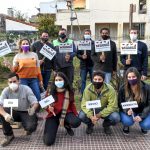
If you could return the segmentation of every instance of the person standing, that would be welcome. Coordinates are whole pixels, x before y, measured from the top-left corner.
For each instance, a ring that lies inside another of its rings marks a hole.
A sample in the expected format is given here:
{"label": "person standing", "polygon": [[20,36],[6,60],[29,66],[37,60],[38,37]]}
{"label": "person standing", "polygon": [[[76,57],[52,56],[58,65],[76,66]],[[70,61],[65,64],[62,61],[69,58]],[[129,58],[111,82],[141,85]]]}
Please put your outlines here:
{"label": "person standing", "polygon": [[[59,35],[58,39],[57,39],[53,41],[53,45],[57,53],[56,52],[56,56],[55,59],[56,57],[55,63],[56,61],[56,72],[63,72],[68,78],[71,84],[73,83],[74,75],[73,59],[73,58],[76,54],[76,48],[74,43],[73,40],[67,38],[67,30],[63,28],[59,30]],[[65,53],[60,53],[59,51],[59,47],[61,43],[72,44],[73,46],[73,52]]]}
{"label": "person standing", "polygon": [[112,74],[113,73],[114,75],[117,70],[117,50],[115,42],[113,42],[110,38],[110,30],[107,28],[102,28],[100,31],[100,33],[102,40],[110,40],[110,51],[107,51],[103,53],[101,52],[95,52],[95,50],[92,50],[91,57],[94,63],[94,67],[93,69],[94,71],[99,70],[103,71],[104,73],[105,71],[105,81],[106,83],[110,83]]}
{"label": "person standing", "polygon": [[43,31],[41,35],[41,40],[37,41],[34,43],[33,44],[31,47],[32,51],[36,53],[37,53],[38,56],[40,61],[40,65],[43,81],[43,85],[45,90],[47,89],[49,80],[51,76],[52,68],[54,71],[54,58],[51,60],[50,60],[41,54],[40,51],[45,44],[53,49],[54,49],[53,45],[49,42],[49,35],[47,31]]}
{"label": "person standing", "polygon": [[36,53],[30,51],[30,44],[29,40],[25,38],[26,39],[21,39],[19,43],[19,53],[15,55],[14,59],[13,60],[13,65],[6,61],[4,61],[5,66],[7,66],[12,72],[16,72],[18,74],[19,78],[21,84],[29,86],[32,90],[39,102],[41,100],[40,91],[40,87],[44,86],[43,85],[42,77],[40,67],[39,61],[38,57]]}
{"label": "person standing", "polygon": [[124,65],[124,69],[125,73],[126,71],[129,67],[133,67],[138,68],[136,69],[140,72],[141,76],[141,80],[146,80],[147,75],[148,63],[148,49],[146,44],[138,40],[138,30],[136,28],[132,28],[129,33],[130,35],[130,42],[133,43],[137,43],[137,55],[130,55],[130,57],[129,59],[127,55],[121,55],[120,59],[122,64]]}
{"label": "person standing", "polygon": [[84,33],[84,37],[83,39],[87,41],[90,40],[91,42],[91,50],[85,50],[87,51],[82,50],[78,50],[78,47],[77,50],[77,56],[80,60],[80,68],[81,84],[81,94],[83,94],[83,92],[86,86],[86,81],[87,75],[89,72],[91,83],[92,81],[93,66],[93,62],[91,58],[91,52],[92,48],[94,51],[94,42],[91,38],[91,30],[89,29],[85,29]]}

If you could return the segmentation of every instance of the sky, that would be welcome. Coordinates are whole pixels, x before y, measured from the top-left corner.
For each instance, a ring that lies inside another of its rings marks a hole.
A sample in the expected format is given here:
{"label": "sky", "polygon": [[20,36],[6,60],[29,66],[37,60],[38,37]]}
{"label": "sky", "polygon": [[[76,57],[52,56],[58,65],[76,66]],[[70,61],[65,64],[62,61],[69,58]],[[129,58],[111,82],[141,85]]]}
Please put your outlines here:
{"label": "sky", "polygon": [[32,15],[34,15],[38,13],[37,9],[35,7],[39,8],[40,1],[41,2],[48,2],[52,0],[0,0],[0,13],[7,14],[7,8],[11,8],[11,7],[15,9],[15,10],[19,10],[27,16],[30,17]]}

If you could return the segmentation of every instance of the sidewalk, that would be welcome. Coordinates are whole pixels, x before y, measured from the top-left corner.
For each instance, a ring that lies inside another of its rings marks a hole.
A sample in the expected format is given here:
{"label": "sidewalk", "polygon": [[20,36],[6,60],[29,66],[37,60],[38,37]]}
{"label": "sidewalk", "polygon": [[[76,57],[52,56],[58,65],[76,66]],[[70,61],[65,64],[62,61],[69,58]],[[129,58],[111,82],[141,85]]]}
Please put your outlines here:
{"label": "sidewalk", "polygon": [[[113,134],[109,136],[107,136],[104,134],[101,120],[94,128],[94,133],[91,135],[87,135],[85,132],[86,126],[83,124],[78,128],[74,130],[75,132],[75,136],[73,137],[66,135],[66,132],[64,128],[60,127],[58,131],[56,140],[55,145],[54,145],[50,147],[45,146],[43,143],[42,137],[44,128],[44,120],[40,120],[36,132],[31,135],[27,136],[23,136],[23,129],[14,129],[15,138],[10,145],[4,148],[0,148],[0,150],[150,150],[150,132],[149,135],[142,135],[138,126],[139,125],[134,125],[131,129],[131,131],[132,135],[126,136],[123,135],[122,131],[121,124],[118,125],[114,127],[112,127]],[[0,132],[0,140],[4,137],[1,129]]]}

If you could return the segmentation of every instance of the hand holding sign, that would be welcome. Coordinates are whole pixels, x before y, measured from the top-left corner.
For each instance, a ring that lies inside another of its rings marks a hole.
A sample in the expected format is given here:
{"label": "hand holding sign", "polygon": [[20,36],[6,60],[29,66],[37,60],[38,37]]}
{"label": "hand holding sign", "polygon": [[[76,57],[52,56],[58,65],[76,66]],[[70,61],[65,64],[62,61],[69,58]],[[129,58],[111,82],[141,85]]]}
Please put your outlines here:
{"label": "hand holding sign", "polygon": [[4,117],[5,121],[11,123],[9,124],[13,124],[14,121],[11,115],[7,113],[6,113]]}

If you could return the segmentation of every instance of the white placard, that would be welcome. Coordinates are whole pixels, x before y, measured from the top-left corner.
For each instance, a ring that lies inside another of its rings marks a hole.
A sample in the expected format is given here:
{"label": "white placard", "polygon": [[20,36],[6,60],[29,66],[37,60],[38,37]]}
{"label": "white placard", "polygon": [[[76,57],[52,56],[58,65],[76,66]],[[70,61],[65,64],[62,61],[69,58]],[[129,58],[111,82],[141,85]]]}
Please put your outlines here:
{"label": "white placard", "polygon": [[99,41],[95,41],[95,52],[104,52],[112,50],[111,49],[110,44],[110,40],[103,40]]}
{"label": "white placard", "polygon": [[137,108],[138,108],[138,106],[137,101],[132,101],[128,102],[125,102],[121,103],[123,109]]}
{"label": "white placard", "polygon": [[40,101],[39,100],[39,104],[40,104],[42,108],[44,108],[49,105],[55,102],[54,97],[53,99],[52,95],[49,96]]}
{"label": "white placard", "polygon": [[83,41],[78,41],[78,50],[91,50],[91,40],[81,40]]}
{"label": "white placard", "polygon": [[73,52],[73,44],[64,43],[60,43],[59,47],[59,51],[60,53],[64,53]]}
{"label": "white placard", "polygon": [[4,55],[8,54],[12,52],[7,42],[8,41],[2,41],[4,42],[0,42],[0,57],[2,56],[6,56]]}
{"label": "white placard", "polygon": [[100,108],[101,107],[101,103],[100,100],[93,100],[91,101],[87,101],[86,103],[86,107],[87,109]]}
{"label": "white placard", "polygon": [[136,56],[137,52],[137,43],[121,43],[121,55],[126,55],[133,54],[131,55],[135,54]]}
{"label": "white placard", "polygon": [[18,99],[4,99],[4,103],[3,106],[6,107],[18,107]]}
{"label": "white placard", "polygon": [[52,49],[52,48],[45,44],[40,51],[40,53],[46,57],[51,60],[55,55],[56,53],[56,51]]}

